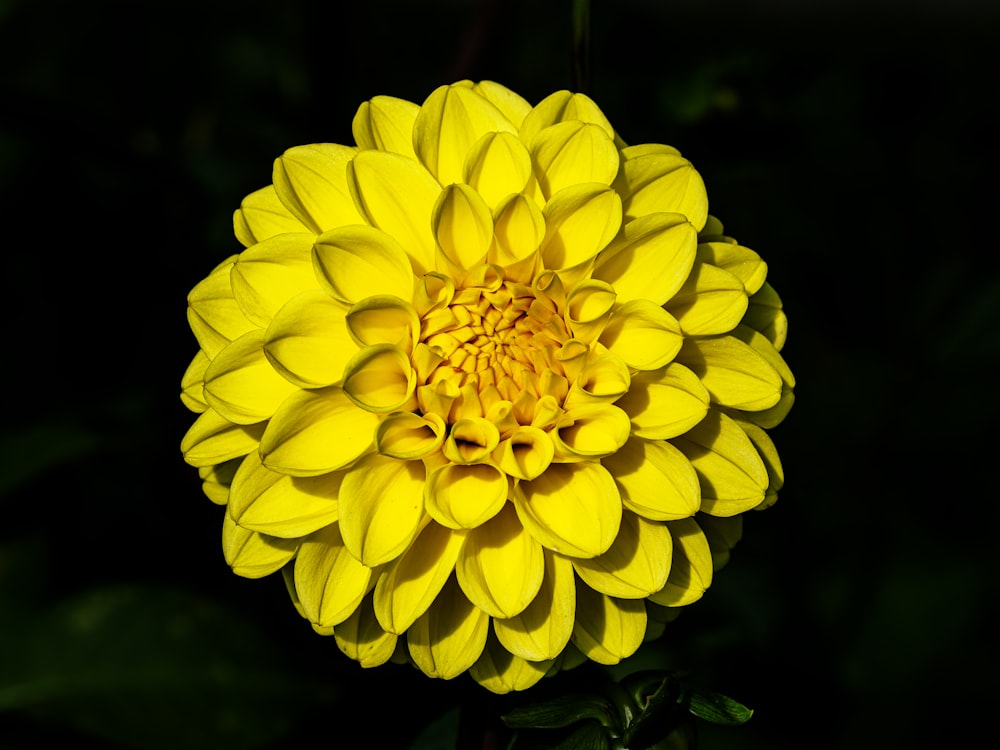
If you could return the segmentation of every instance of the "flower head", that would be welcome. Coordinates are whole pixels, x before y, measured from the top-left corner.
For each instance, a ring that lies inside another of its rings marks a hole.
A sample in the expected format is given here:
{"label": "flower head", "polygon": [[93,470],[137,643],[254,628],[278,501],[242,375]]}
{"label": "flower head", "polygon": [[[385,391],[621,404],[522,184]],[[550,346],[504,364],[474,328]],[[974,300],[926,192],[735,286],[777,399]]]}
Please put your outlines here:
{"label": "flower head", "polygon": [[182,400],[198,417],[181,444],[186,461],[200,469],[207,496],[226,507],[222,536],[226,559],[238,574],[256,578],[282,569],[298,611],[365,667],[406,658],[428,675],[448,679],[466,671],[496,693],[528,687],[551,669],[586,659],[613,665],[660,632],[677,608],[700,598],[741,533],[741,512],[771,504],[783,480],[780,462],[767,432],[791,407],[793,377],[780,355],[787,323],[760,256],[726,236],[708,210],[703,180],[675,148],[654,144],[627,146],[590,98],[561,90],[534,106],[495,82],[462,82],[436,89],[422,105],[382,95],[362,104],[352,124],[356,145],[316,144],[287,150],[274,164],[272,184],[246,197],[234,218],[236,236],[246,249],[221,263],[189,294],[188,318],[200,349],[184,376]]}

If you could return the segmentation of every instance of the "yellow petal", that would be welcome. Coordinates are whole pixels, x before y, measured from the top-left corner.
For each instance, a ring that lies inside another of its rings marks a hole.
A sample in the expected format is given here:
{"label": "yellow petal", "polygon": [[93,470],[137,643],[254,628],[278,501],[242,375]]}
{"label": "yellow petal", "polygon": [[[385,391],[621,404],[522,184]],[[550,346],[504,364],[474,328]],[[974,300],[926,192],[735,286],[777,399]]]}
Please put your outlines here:
{"label": "yellow petal", "polygon": [[352,122],[352,131],[356,142],[360,148],[394,152],[413,158],[415,154],[413,148],[413,125],[420,107],[412,102],[394,97],[381,95],[361,104]]}
{"label": "yellow petal", "polygon": [[410,655],[417,667],[428,676],[444,679],[452,679],[468,669],[479,659],[486,642],[490,619],[487,614],[470,603],[455,581],[451,579],[428,610],[408,629],[407,638]]}
{"label": "yellow petal", "polygon": [[242,527],[273,536],[288,538],[303,537],[338,520],[338,496],[343,474],[339,472],[306,478],[295,478],[272,471],[264,467],[257,452],[252,452],[243,460],[233,479],[228,507],[229,515]]}
{"label": "yellow petal", "polygon": [[291,148],[275,161],[272,176],[274,186],[281,201],[294,217],[316,234],[337,226],[360,223],[360,217],[349,192],[345,175],[347,166],[357,149],[336,144],[322,143]]}
{"label": "yellow petal", "polygon": [[696,375],[684,366],[674,362],[661,369],[640,372],[632,377],[628,393],[616,402],[617,406],[625,411],[631,419],[633,435],[654,439],[664,439],[682,434],[703,419],[708,410],[709,394]]}
{"label": "yellow petal", "polygon": [[599,339],[614,355],[620,357],[629,367],[639,370],[651,370],[663,367],[672,361],[680,350],[683,342],[680,326],[675,318],[654,302],[639,299],[627,302],[616,310],[609,320]]}
{"label": "yellow petal", "polygon": [[269,422],[260,443],[260,450],[264,465],[273,470],[295,476],[311,476],[328,473],[346,466],[370,450],[379,417],[360,408],[351,402],[341,388],[336,386],[312,391],[301,391],[286,399]]}
{"label": "yellow petal", "polygon": [[601,460],[602,464],[611,472],[619,486],[624,506],[643,517],[653,520],[672,520],[689,517],[696,513],[700,507],[701,495],[698,477],[691,463],[683,453],[668,442],[633,437],[616,453]]}
{"label": "yellow petal", "polygon": [[508,504],[495,516],[469,532],[456,568],[458,582],[468,598],[478,607],[496,618],[509,618],[523,611],[538,593],[544,574],[544,561],[542,548],[534,538],[523,529],[513,507]]}
{"label": "yellow petal", "polygon": [[362,346],[386,344],[410,353],[420,333],[420,321],[412,305],[395,296],[374,296],[361,300],[348,311],[346,319],[347,328],[355,342]]}
{"label": "yellow petal", "polygon": [[324,291],[315,290],[299,294],[289,300],[275,315],[264,336],[264,352],[272,366],[288,381],[302,388],[315,388],[328,386],[340,382],[346,365],[359,349],[348,330],[344,305],[334,300]]}
{"label": "yellow petal", "polygon": [[437,450],[444,443],[447,427],[442,418],[435,414],[420,415],[410,412],[396,412],[386,416],[378,426],[375,437],[376,447],[379,453],[394,458],[408,460],[421,458]]}
{"label": "yellow petal", "polygon": [[695,373],[709,392],[714,403],[733,408],[750,411],[759,411],[775,405],[781,396],[782,379],[768,361],[748,345],[734,336],[718,336],[693,339],[687,339],[676,359]]}
{"label": "yellow petal", "polygon": [[187,315],[188,321],[201,349],[212,359],[224,346],[257,326],[247,318],[234,297],[231,282],[231,271],[237,256],[233,256],[219,265],[207,277],[196,285],[189,294]]}
{"label": "yellow petal", "polygon": [[611,136],[599,126],[575,120],[569,120],[545,128],[532,138],[529,148],[535,168],[535,173],[544,195],[548,197],[567,187],[582,183],[599,183],[609,186],[614,179],[619,167],[619,154]]}
{"label": "yellow petal", "polygon": [[731,418],[712,409],[700,424],[672,441],[689,459],[698,474],[702,490],[701,510],[712,515],[729,516],[751,509],[763,501],[769,480],[765,465],[750,439]]}
{"label": "yellow petal", "polygon": [[524,426],[516,429],[509,438],[502,441],[494,455],[500,468],[510,476],[526,480],[534,479],[543,473],[549,466],[554,456],[554,447],[551,437],[538,427]]}
{"label": "yellow petal", "polygon": [[381,413],[393,411],[405,405],[412,398],[416,384],[415,374],[405,353],[397,347],[389,344],[377,344],[363,348],[349,361],[344,370],[343,390],[349,398],[361,407],[369,411]]}
{"label": "yellow petal", "polygon": [[182,377],[181,384],[182,391],[180,397],[183,404],[190,410],[197,413],[203,413],[208,407],[203,391],[204,379],[204,374],[210,362],[204,351],[200,349],[194,357]]}
{"label": "yellow petal", "polygon": [[788,327],[787,318],[782,308],[782,302],[772,287],[766,281],[759,291],[750,298],[747,312],[742,323],[763,334],[773,345],[776,351],[780,352],[786,340]]}
{"label": "yellow petal", "polygon": [[266,425],[262,423],[253,425],[237,425],[227,420],[213,410],[209,409],[200,415],[182,439],[181,448],[185,461],[195,467],[210,466],[243,456],[257,449]]}
{"label": "yellow petal", "polygon": [[510,653],[495,638],[489,638],[480,659],[470,669],[470,676],[479,684],[496,694],[505,694],[512,691],[524,690],[534,685],[543,677],[554,662],[554,660],[535,662],[525,660]]}
{"label": "yellow petal", "polygon": [[294,557],[299,545],[299,539],[282,539],[266,535],[237,526],[229,515],[225,514],[223,522],[222,543],[224,558],[236,574],[248,578],[260,578],[279,570]]}
{"label": "yellow petal", "polygon": [[612,454],[624,445],[628,439],[630,430],[629,416],[618,407],[608,404],[595,403],[575,407],[559,418],[552,434],[556,455],[560,460],[577,460],[598,458]]}
{"label": "yellow petal", "polygon": [[347,547],[355,557],[370,568],[392,560],[401,554],[417,535],[424,512],[422,499],[425,477],[424,465],[418,461],[404,461],[370,454],[346,472],[341,486],[339,498],[340,529]]}
{"label": "yellow petal", "polygon": [[506,275],[514,281],[528,282],[536,276],[538,258],[537,251],[545,235],[545,222],[542,212],[532,200],[519,192],[497,205],[494,222],[495,246],[495,255],[488,258],[493,262],[506,266]]}
{"label": "yellow petal", "polygon": [[697,230],[701,230],[707,220],[708,202],[704,184],[700,176],[688,160],[677,154],[658,150],[654,151],[638,152],[627,147],[623,152],[622,168],[615,186],[622,196],[624,213],[629,219],[652,213],[666,212],[683,214]]}
{"label": "yellow petal", "polygon": [[555,270],[571,268],[591,259],[615,237],[621,225],[621,201],[617,193],[606,186],[596,183],[570,186],[558,192],[547,202],[543,211],[546,228],[546,236],[542,245],[542,257],[545,268]]}
{"label": "yellow petal", "polygon": [[590,660],[607,665],[613,665],[632,655],[643,642],[647,622],[645,605],[641,599],[621,599],[610,597],[595,591],[580,582],[577,586],[577,606],[576,623],[573,634],[573,642]]}
{"label": "yellow petal", "polygon": [[737,326],[747,309],[748,299],[742,283],[735,275],[709,264],[696,262],[688,279],[680,290],[664,307],[677,318],[686,336],[724,334]]}
{"label": "yellow petal", "polygon": [[573,337],[583,342],[590,343],[599,337],[611,316],[616,300],[615,289],[605,282],[589,279],[574,286],[567,295],[565,307],[565,317]]}
{"label": "yellow petal", "polygon": [[472,464],[479,463],[487,459],[499,443],[500,437],[498,428],[489,420],[479,417],[474,417],[457,420],[453,425],[444,445],[444,457],[457,464]]}
{"label": "yellow petal", "polygon": [[484,80],[476,84],[472,87],[474,91],[497,107],[512,124],[515,128],[519,128],[525,117],[531,109],[531,105],[524,98],[502,85],[492,81]]}
{"label": "yellow petal", "polygon": [[337,524],[332,524],[312,534],[300,544],[294,567],[294,577],[295,589],[306,618],[321,627],[330,627],[342,622],[352,615],[369,589],[372,570],[361,563],[350,554],[344,544]]}
{"label": "yellow petal", "polygon": [[438,87],[423,103],[414,125],[414,140],[415,150],[420,160],[442,185],[461,181],[466,156],[472,146],[488,132],[516,132],[514,126],[494,104],[473,89],[460,85]]}
{"label": "yellow petal", "polygon": [[662,590],[649,596],[649,600],[656,604],[669,607],[684,606],[700,599],[712,582],[714,568],[711,551],[706,536],[693,518],[667,522],[673,538],[673,554],[670,573],[667,583]]}
{"label": "yellow petal", "polygon": [[556,123],[575,120],[599,126],[611,139],[616,135],[609,121],[594,101],[584,94],[563,90],[551,94],[538,103],[524,118],[519,134],[522,140],[527,143],[545,128]]}
{"label": "yellow petal", "polygon": [[674,213],[652,213],[625,223],[621,235],[598,257],[592,274],[593,278],[606,281],[614,287],[620,302],[635,300],[648,300],[658,305],[663,305],[680,290],[690,273],[696,257],[696,231],[683,215]]}
{"label": "yellow petal", "polygon": [[511,618],[494,620],[494,630],[498,639],[509,652],[531,661],[541,661],[556,658],[568,644],[574,627],[576,600],[575,576],[569,559],[544,550],[544,576],[537,595],[523,611]]}
{"label": "yellow petal", "polygon": [[402,634],[425,612],[437,596],[452,573],[465,539],[465,530],[455,531],[431,522],[426,524],[409,548],[389,565],[376,584],[374,595],[374,609],[381,627],[390,633]]}
{"label": "yellow petal", "polygon": [[759,255],[750,249],[731,242],[704,242],[698,245],[698,256],[699,260],[713,265],[729,272],[741,280],[748,295],[753,295],[760,289],[766,279],[767,267]]}
{"label": "yellow petal", "polygon": [[503,199],[513,194],[519,194],[525,189],[532,175],[531,156],[516,135],[505,132],[489,132],[480,138],[470,149],[463,167],[463,181],[476,190],[489,206],[496,206]]}
{"label": "yellow petal", "polygon": [[622,359],[602,346],[598,345],[593,347],[593,352],[586,358],[586,362],[577,376],[563,404],[565,409],[572,409],[582,405],[598,403],[607,404],[618,401],[630,388],[631,378],[628,367]]}
{"label": "yellow petal", "polygon": [[496,515],[504,505],[508,494],[508,481],[500,470],[489,464],[481,464],[466,466],[449,463],[438,467],[429,475],[424,492],[424,502],[427,512],[439,523],[449,528],[475,528]]}
{"label": "yellow petal", "polygon": [[606,552],[594,558],[573,561],[575,572],[589,587],[608,596],[629,599],[644,598],[661,589],[666,583],[671,566],[672,541],[670,531],[664,523],[648,520],[630,512],[624,512],[618,537]]}
{"label": "yellow petal", "polygon": [[243,199],[239,208],[234,214],[234,232],[238,240],[247,247],[280,234],[289,233],[299,233],[309,231],[309,227],[300,222],[281,202],[273,185],[269,185],[252,193]]}
{"label": "yellow petal", "polygon": [[387,632],[380,627],[374,614],[371,597],[366,597],[348,618],[334,627],[334,636],[338,646],[344,654],[360,663],[362,667],[369,668],[382,665],[391,658],[396,648],[398,637],[394,634]]}
{"label": "yellow petal", "polygon": [[493,239],[493,219],[489,208],[484,200],[473,188],[463,184],[450,184],[441,192],[434,207],[431,219],[433,230],[439,246],[447,259],[459,269],[465,270],[484,262]]}
{"label": "yellow petal", "polygon": [[702,531],[705,535],[711,551],[714,571],[718,571],[727,564],[730,558],[730,552],[740,540],[742,535],[743,516],[739,515],[731,517],[717,517],[700,513],[696,520]]}
{"label": "yellow petal", "polygon": [[353,225],[336,228],[322,234],[316,241],[314,249],[315,271],[321,283],[337,300],[352,305],[370,296],[389,295],[408,300],[412,297],[414,286],[413,271],[407,253],[395,238],[377,228],[364,225]]}
{"label": "yellow petal", "polygon": [[419,276],[433,269],[435,242],[431,229],[430,218],[441,185],[416,161],[398,154],[373,150],[360,152],[348,165],[348,184],[360,210],[370,224],[390,235],[405,249],[411,261],[414,273]]}
{"label": "yellow petal", "polygon": [[292,297],[304,291],[315,290],[319,287],[312,265],[312,249],[314,237],[308,234],[283,234],[264,241],[244,251],[239,257],[232,270],[231,279],[233,293],[245,315],[260,327],[266,327],[280,308]]}
{"label": "yellow petal", "polygon": [[207,401],[220,415],[232,422],[243,424],[253,424],[268,419],[282,402],[298,389],[274,369],[264,354],[264,331],[256,328],[228,345],[217,354],[205,372],[204,392]]}
{"label": "yellow petal", "polygon": [[220,464],[200,467],[197,472],[203,481],[202,488],[204,493],[212,502],[218,505],[226,505],[229,501],[230,488],[235,472],[246,457],[238,457]]}
{"label": "yellow petal", "polygon": [[622,511],[621,498],[611,475],[598,463],[583,462],[571,464],[552,464],[547,471],[535,480],[520,483],[515,494],[516,509],[523,525],[542,545],[554,551],[574,557],[593,557],[606,551],[617,535]]}

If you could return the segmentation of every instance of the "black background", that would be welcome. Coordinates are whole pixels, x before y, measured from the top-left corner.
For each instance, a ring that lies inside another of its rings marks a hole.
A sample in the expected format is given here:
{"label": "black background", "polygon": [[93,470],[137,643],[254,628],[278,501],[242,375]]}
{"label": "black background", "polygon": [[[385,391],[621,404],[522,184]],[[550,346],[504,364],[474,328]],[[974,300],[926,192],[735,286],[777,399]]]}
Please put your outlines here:
{"label": "black background", "polygon": [[[436,86],[463,78],[498,80],[534,102],[570,84],[570,3],[432,1],[361,3],[285,2],[3,0],[0,4],[0,183],[3,224],[3,415],[0,434],[0,748],[18,750],[63,742],[93,748],[285,748],[315,737],[332,747],[357,728],[378,747],[449,747],[451,708],[479,689],[464,677],[442,684],[395,665],[364,672],[296,616],[278,576],[251,582],[232,575],[219,552],[220,510],[206,500],[177,446],[191,419],[177,398],[180,377],[196,347],[185,320],[186,294],[216,263],[237,250],[230,217],[244,195],[270,182],[271,161],[289,146],[320,141],[351,143],[350,123],[359,102],[381,93],[421,102]],[[997,665],[994,620],[998,486],[995,470],[1000,304],[994,178],[998,124],[997,14],[987,2],[814,2],[647,2],[593,2],[591,94],[627,142],[670,142],[694,162],[729,233],[762,254],[791,321],[785,356],[798,378],[796,407],[774,434],[785,465],[787,483],[775,508],[746,518],[744,539],[706,597],[669,628],[666,659],[757,710],[742,729],[704,728],[703,749],[966,747],[990,725]],[[420,732],[444,715],[442,729]]]}

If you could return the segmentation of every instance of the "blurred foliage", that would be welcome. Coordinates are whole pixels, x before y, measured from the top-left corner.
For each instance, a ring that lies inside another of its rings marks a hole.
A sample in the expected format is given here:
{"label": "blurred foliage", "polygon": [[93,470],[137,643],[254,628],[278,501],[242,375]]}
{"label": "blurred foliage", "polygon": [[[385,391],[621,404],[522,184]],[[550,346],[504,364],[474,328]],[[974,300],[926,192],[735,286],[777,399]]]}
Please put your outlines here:
{"label": "blurred foliage", "polygon": [[[569,3],[440,0],[339,5],[308,0],[285,2],[0,0],[0,189],[9,233],[4,261],[6,409],[0,439],[0,745],[11,750],[57,744],[104,750],[178,747],[285,748],[319,737],[333,743],[346,726],[364,726],[379,747],[468,748],[521,698],[484,696],[463,679],[435,683],[400,665],[364,672],[308,627],[289,606],[280,578],[248,582],[230,574],[219,551],[220,510],[202,497],[196,472],[182,463],[177,444],[190,422],[175,393],[195,345],[185,323],[185,293],[237,245],[231,236],[231,213],[244,195],[269,182],[271,160],[289,146],[318,141],[348,142],[355,107],[377,93],[421,100],[436,86],[463,77],[497,79],[534,101],[570,82]],[[790,316],[791,332],[785,353],[799,380],[797,406],[775,434],[788,479],[777,507],[746,519],[744,538],[711,590],[633,660],[627,669],[683,669],[756,711],[745,727],[699,726],[702,749],[962,747],[980,737],[992,715],[997,648],[991,618],[998,505],[994,473],[1000,318],[1000,265],[987,222],[995,207],[998,15],[988,2],[816,2],[807,11],[783,1],[594,1],[590,91],[628,142],[667,142],[680,148],[704,175],[713,207],[731,234],[763,254]],[[547,681],[546,692],[587,678],[584,670]]]}

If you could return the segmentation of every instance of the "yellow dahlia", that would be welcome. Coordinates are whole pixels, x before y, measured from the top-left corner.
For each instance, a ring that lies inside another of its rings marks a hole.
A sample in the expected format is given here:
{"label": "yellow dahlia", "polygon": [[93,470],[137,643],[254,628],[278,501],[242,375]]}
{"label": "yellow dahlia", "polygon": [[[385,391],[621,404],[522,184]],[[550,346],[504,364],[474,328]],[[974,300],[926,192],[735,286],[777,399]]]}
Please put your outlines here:
{"label": "yellow dahlia", "polygon": [[365,667],[405,659],[432,677],[452,678],[464,672],[495,693],[527,688],[548,671],[583,660],[615,664],[659,632],[676,609],[700,598],[741,533],[740,513],[772,504],[783,479],[778,456],[767,433],[791,407],[793,377],[780,355],[787,323],[760,256],[723,234],[721,223],[709,216],[702,178],[674,147],[656,144],[626,146],[596,104],[585,95],[559,91],[534,106],[496,82],[461,82],[436,89],[421,105],[382,95],[362,104],[352,124],[356,146],[317,144],[290,149],[275,161],[271,185],[247,196],[234,216],[235,234],[246,249],[221,263],[189,293],[188,318],[200,348],[183,378],[183,402],[199,416],[181,443],[186,462],[199,468],[208,498],[226,507],[222,534],[225,557],[237,574],[256,578],[282,569],[298,612]]}

